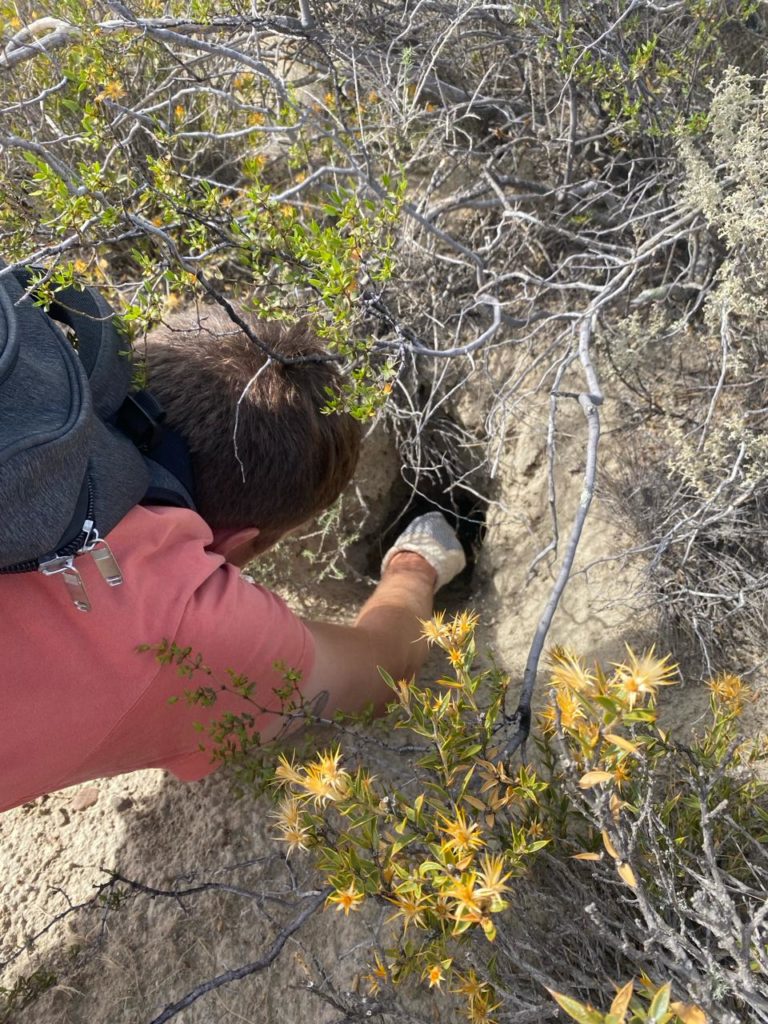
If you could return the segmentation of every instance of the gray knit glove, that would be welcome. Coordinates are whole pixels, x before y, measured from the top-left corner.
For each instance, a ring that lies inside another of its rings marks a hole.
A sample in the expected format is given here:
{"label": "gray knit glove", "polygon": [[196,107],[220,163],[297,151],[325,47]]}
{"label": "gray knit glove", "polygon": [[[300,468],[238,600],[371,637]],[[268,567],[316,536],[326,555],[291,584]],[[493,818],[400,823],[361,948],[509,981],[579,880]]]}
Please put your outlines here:
{"label": "gray knit glove", "polygon": [[414,519],[399,536],[392,547],[386,553],[382,561],[382,574],[393,556],[400,551],[414,552],[422,556],[437,573],[436,590],[449,582],[464,569],[466,562],[464,551],[454,531],[440,511],[435,511],[420,516]]}

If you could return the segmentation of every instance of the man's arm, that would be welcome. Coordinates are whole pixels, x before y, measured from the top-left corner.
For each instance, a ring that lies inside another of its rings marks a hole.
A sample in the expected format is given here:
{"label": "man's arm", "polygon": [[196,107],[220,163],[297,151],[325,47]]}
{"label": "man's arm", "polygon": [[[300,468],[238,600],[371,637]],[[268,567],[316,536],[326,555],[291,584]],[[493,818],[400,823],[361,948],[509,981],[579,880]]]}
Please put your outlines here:
{"label": "man's arm", "polygon": [[354,625],[344,626],[312,622],[306,623],[315,640],[315,662],[312,672],[301,688],[306,701],[312,701],[322,694],[328,694],[322,713],[328,716],[338,709],[353,713],[372,703],[379,714],[394,696],[381,677],[379,666],[395,679],[409,679],[417,673],[426,658],[426,641],[420,638],[422,629],[420,620],[428,619],[432,613],[434,591],[460,572],[465,563],[463,551],[452,529],[440,513],[431,513],[414,520],[384,557],[382,579],[372,596],[363,607]]}
{"label": "man's arm", "polygon": [[421,629],[420,620],[429,618],[432,612],[433,596],[437,573],[422,556],[411,552],[400,552],[392,557],[374,593],[364,605],[354,625],[348,626],[317,622],[306,622],[315,642],[315,663],[309,678],[301,687],[305,700],[310,701],[327,692],[328,698],[323,707],[322,715],[330,715],[338,709],[353,713],[372,703],[379,714],[394,696],[378,671],[380,665],[395,679],[410,678],[420,669],[426,657],[426,641],[420,639]]}

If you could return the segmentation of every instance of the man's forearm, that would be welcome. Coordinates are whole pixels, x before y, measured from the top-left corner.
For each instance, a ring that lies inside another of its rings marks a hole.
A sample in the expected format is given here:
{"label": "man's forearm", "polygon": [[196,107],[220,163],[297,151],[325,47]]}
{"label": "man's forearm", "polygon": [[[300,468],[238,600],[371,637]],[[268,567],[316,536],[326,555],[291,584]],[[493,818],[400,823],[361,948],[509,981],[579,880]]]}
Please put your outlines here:
{"label": "man's forearm", "polygon": [[372,703],[380,713],[393,694],[380,675],[381,667],[395,679],[410,678],[419,670],[426,656],[426,642],[420,639],[421,629],[420,620],[431,616],[436,572],[420,555],[403,551],[392,558],[374,593],[365,604],[353,626],[311,622],[306,623],[315,638],[316,658],[315,666],[304,690],[306,699],[313,699],[321,692],[327,695],[326,714],[338,709],[354,713]]}
{"label": "man's forearm", "polygon": [[434,511],[413,519],[384,556],[382,578],[373,595],[365,604],[353,626],[307,622],[315,641],[315,665],[303,689],[308,700],[325,699],[328,714],[337,709],[355,713],[371,703],[380,712],[393,695],[381,677],[380,668],[397,680],[412,678],[423,665],[427,651],[427,644],[421,637],[421,621],[431,617],[435,589],[449,582],[464,568],[466,559],[458,538],[442,514]]}
{"label": "man's forearm", "polygon": [[433,595],[437,573],[420,555],[409,552],[400,552],[393,556],[374,593],[363,607],[354,626],[376,637],[387,657],[380,665],[396,678],[411,677],[420,669],[426,657],[426,641],[421,638],[421,620],[430,618],[433,608]]}

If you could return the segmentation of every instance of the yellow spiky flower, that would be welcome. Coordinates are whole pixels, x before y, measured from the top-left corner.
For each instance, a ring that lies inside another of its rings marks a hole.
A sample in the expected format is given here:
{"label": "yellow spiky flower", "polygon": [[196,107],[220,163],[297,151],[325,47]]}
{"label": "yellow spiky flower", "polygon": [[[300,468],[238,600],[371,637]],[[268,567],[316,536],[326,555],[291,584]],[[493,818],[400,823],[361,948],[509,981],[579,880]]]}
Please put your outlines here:
{"label": "yellow spiky flower", "polygon": [[612,770],[613,780],[617,787],[621,790],[622,786],[632,779],[632,763],[630,759],[625,757],[618,761],[614,766]]}
{"label": "yellow spiky flower", "polygon": [[293,761],[289,761],[285,754],[281,753],[278,758],[278,765],[275,771],[275,776],[276,784],[281,786],[302,785],[304,778],[302,774],[296,767]]}
{"label": "yellow spiky flower", "polygon": [[494,899],[500,896],[502,892],[509,891],[509,886],[505,884],[512,874],[511,870],[504,875],[506,865],[503,857],[484,854],[478,874],[479,887],[476,891],[478,896]]}
{"label": "yellow spiky flower", "polygon": [[316,807],[322,806],[339,798],[339,794],[333,785],[316,766],[312,764],[301,781],[303,794],[307,799],[311,799]]}
{"label": "yellow spiky flower", "polygon": [[278,764],[275,770],[275,778],[276,784],[280,786],[299,785],[303,783],[303,775],[301,770],[282,752],[278,757]]}
{"label": "yellow spiky flower", "polygon": [[537,712],[537,716],[542,733],[549,735],[555,731],[557,723],[557,714],[554,702],[551,701]]}
{"label": "yellow spiky flower", "polygon": [[386,982],[389,978],[390,974],[388,967],[381,959],[378,953],[374,953],[374,966],[370,972],[362,977],[368,983],[369,993],[373,995],[377,994],[381,988],[382,982]]}
{"label": "yellow spiky flower", "polygon": [[340,767],[342,755],[340,747],[337,747],[333,750],[321,753],[308,768],[308,774],[314,772],[325,782],[330,786],[338,798],[346,794],[350,779],[349,773]]}
{"label": "yellow spiky flower", "polygon": [[560,722],[563,728],[568,729],[574,728],[578,722],[586,717],[584,709],[580,701],[572,689],[562,689],[557,692],[556,699],[556,704],[559,715]]}
{"label": "yellow spiky flower", "polygon": [[500,1007],[501,1002],[493,1002],[491,990],[488,990],[470,1005],[468,1015],[471,1024],[494,1024],[494,1020],[492,1016],[493,1012]]}
{"label": "yellow spiky flower", "polygon": [[493,1003],[493,994],[489,984],[480,981],[475,971],[470,969],[467,974],[458,976],[459,982],[458,986],[450,991],[465,997],[467,1001],[467,1011],[469,1020],[474,1024],[491,1024],[492,1019],[490,1015],[499,1007],[500,1003]]}
{"label": "yellow spiky flower", "polygon": [[452,917],[452,914],[449,901],[446,895],[440,894],[436,899],[431,909],[437,919],[443,922],[449,921]]}
{"label": "yellow spiky flower", "polygon": [[630,709],[634,708],[638,700],[645,696],[655,699],[657,690],[660,686],[673,685],[676,681],[677,664],[670,663],[669,655],[659,659],[654,655],[654,646],[639,657],[627,645],[627,661],[614,666],[616,671],[610,685],[626,699]]}
{"label": "yellow spiky flower", "polygon": [[472,636],[479,620],[479,616],[475,612],[465,610],[454,616],[451,625],[451,631],[455,643],[462,644]]}
{"label": "yellow spiky flower", "polygon": [[595,676],[588,671],[583,660],[567,647],[555,646],[550,650],[548,658],[551,668],[552,683],[558,690],[569,689],[579,692],[590,692],[596,681]]}
{"label": "yellow spiky flower", "polygon": [[336,909],[343,912],[346,917],[351,910],[357,910],[365,897],[364,893],[358,890],[354,883],[350,883],[348,887],[334,892],[328,898],[327,903],[332,904],[336,904]]}
{"label": "yellow spiky flower", "polygon": [[312,839],[312,833],[310,828],[297,823],[294,825],[288,825],[281,828],[281,833],[277,837],[278,841],[288,843],[288,855],[297,850],[305,851],[309,849]]}
{"label": "yellow spiky flower", "polygon": [[436,964],[426,968],[421,977],[428,981],[430,989],[435,986],[440,987],[441,983],[444,979],[444,974],[441,966]]}
{"label": "yellow spiky flower", "polygon": [[452,957],[439,962],[427,965],[421,975],[422,979],[427,981],[430,989],[434,987],[440,988],[441,984],[445,979],[445,971],[450,968],[452,961]]}
{"label": "yellow spiky flower", "polygon": [[489,901],[482,896],[476,884],[477,880],[477,872],[464,872],[461,877],[450,883],[444,890],[444,895],[453,901],[452,916],[456,924],[455,933],[463,932],[471,923],[478,923],[485,917]]}
{"label": "yellow spiky flower", "polygon": [[450,646],[447,651],[448,660],[454,669],[464,669],[464,652],[458,647]]}
{"label": "yellow spiky flower", "polygon": [[288,797],[280,802],[276,811],[272,816],[277,822],[279,828],[297,827],[300,823],[300,806],[298,801],[292,797]]}
{"label": "yellow spiky flower", "polygon": [[116,101],[122,98],[126,95],[126,91],[122,84],[116,80],[111,80],[105,84],[101,92],[96,97],[96,101],[102,101],[106,99]]}
{"label": "yellow spiky flower", "polygon": [[463,995],[469,1000],[473,1000],[482,994],[485,986],[479,979],[475,971],[470,969],[466,975],[458,975],[458,984],[456,988],[451,990],[453,993]]}
{"label": "yellow spiky flower", "polygon": [[729,706],[738,715],[742,710],[745,702],[753,699],[753,695],[749,688],[739,676],[724,672],[709,681],[707,685],[713,697],[718,701]]}
{"label": "yellow spiky flower", "polygon": [[408,882],[396,888],[395,895],[387,898],[396,908],[395,913],[387,920],[393,920],[398,917],[402,917],[406,928],[412,924],[422,928],[426,926],[425,914],[428,908],[429,900],[423,893],[419,885]]}
{"label": "yellow spiky flower", "polygon": [[457,856],[461,857],[483,847],[485,843],[479,824],[475,822],[470,822],[462,808],[457,808],[453,820],[441,814],[440,816],[444,824],[439,825],[439,829],[448,837],[442,844],[443,848],[454,852]]}
{"label": "yellow spiky flower", "polygon": [[421,636],[426,639],[429,645],[444,643],[450,637],[451,627],[444,622],[445,615],[445,611],[439,611],[434,613],[431,619],[425,620],[419,620],[422,627],[422,631]]}

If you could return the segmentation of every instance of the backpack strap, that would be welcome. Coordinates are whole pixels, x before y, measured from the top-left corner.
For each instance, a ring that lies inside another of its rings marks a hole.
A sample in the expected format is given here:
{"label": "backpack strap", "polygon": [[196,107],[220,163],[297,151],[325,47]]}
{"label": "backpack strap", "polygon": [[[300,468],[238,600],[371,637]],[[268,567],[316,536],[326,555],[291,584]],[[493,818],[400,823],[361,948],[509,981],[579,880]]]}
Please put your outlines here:
{"label": "backpack strap", "polygon": [[146,505],[170,506],[195,511],[195,505],[190,491],[181,485],[178,476],[152,457],[145,456],[145,462],[149,470],[150,478],[149,486],[141,504]]}
{"label": "backpack strap", "polygon": [[142,504],[168,504],[195,510],[194,498],[195,484],[190,452],[187,442],[180,433],[163,423],[159,440],[145,458],[150,470],[150,485]]}
{"label": "backpack strap", "polygon": [[[53,302],[48,311],[49,316],[70,328],[75,334],[79,356],[88,377],[96,414],[105,421],[117,412],[130,388],[132,370],[130,360],[125,357],[130,345],[120,328],[116,313],[96,288],[86,286],[82,290],[71,286],[57,291]],[[28,268],[15,268],[13,274],[26,292],[33,286],[33,272]]]}
{"label": "backpack strap", "polygon": [[130,438],[143,454],[150,474],[150,484],[141,504],[170,505],[194,510],[194,479],[189,448],[181,434],[165,423],[166,412],[151,390],[143,389],[129,394],[117,414],[115,424],[119,430]]}

